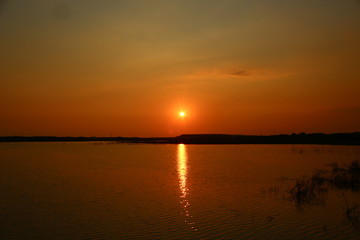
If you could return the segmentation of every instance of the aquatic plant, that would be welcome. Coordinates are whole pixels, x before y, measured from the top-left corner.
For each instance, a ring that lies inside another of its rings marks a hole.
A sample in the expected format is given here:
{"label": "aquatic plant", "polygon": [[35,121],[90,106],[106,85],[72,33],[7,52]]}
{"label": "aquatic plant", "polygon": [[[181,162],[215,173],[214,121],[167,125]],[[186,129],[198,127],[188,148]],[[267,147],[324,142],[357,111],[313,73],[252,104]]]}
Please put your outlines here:
{"label": "aquatic plant", "polygon": [[347,220],[356,230],[360,230],[360,207],[357,205],[355,204],[352,206],[347,207],[345,211],[345,215]]}
{"label": "aquatic plant", "polygon": [[297,203],[298,204],[316,204],[323,203],[324,199],[324,194],[328,189],[329,187],[341,190],[360,191],[360,161],[356,160],[349,163],[350,164],[345,164],[341,167],[336,163],[332,163],[328,165],[331,169],[319,170],[314,174],[310,177],[304,177],[300,179],[295,180],[295,184],[291,187],[289,191],[289,195],[288,199]]}
{"label": "aquatic plant", "polygon": [[290,193],[289,199],[297,203],[298,204],[320,204],[324,203],[324,194],[327,190],[327,189],[323,187],[323,186],[325,182],[324,178],[317,174],[310,178],[304,178],[296,180],[295,184],[289,191],[289,195]]}
{"label": "aquatic plant", "polygon": [[347,200],[344,193],[343,192],[343,196],[345,201],[346,206],[345,211],[345,218],[347,221],[347,222],[351,224],[353,228],[357,231],[360,231],[360,209],[359,205],[355,204],[350,205]]}
{"label": "aquatic plant", "polygon": [[332,169],[331,170],[330,177],[329,175],[328,181],[332,186],[338,189],[342,189],[355,191],[359,191],[360,189],[360,161],[357,160],[345,165],[342,168],[337,165],[339,164],[331,164]]}
{"label": "aquatic plant", "polygon": [[[305,177],[295,180],[295,184],[288,191],[288,195],[287,199],[294,202],[299,206],[310,204],[315,205],[320,204],[324,204],[326,199],[325,194],[329,189],[333,189],[357,192],[360,191],[360,160],[356,160],[341,166],[337,163],[328,164],[329,169],[319,170],[310,177]],[[350,224],[360,237],[360,206],[357,204],[350,204],[347,200],[344,191],[343,195],[345,202],[345,206],[344,215],[346,222]]]}

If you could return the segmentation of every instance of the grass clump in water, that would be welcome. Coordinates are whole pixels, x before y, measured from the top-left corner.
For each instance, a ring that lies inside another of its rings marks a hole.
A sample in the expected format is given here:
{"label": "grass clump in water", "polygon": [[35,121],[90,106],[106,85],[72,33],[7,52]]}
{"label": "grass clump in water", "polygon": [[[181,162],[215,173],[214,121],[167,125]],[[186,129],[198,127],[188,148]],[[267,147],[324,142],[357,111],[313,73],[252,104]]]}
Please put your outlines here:
{"label": "grass clump in water", "polygon": [[355,230],[358,231],[360,230],[360,209],[359,205],[355,204],[354,203],[351,207],[349,204],[346,198],[344,192],[343,195],[345,202],[346,206],[345,211],[345,219],[346,219],[348,223],[350,223]]}
{"label": "grass clump in water", "polygon": [[356,160],[348,164],[346,164],[342,167],[335,163],[330,164],[330,169],[317,171],[313,176],[296,180],[295,184],[289,191],[289,199],[299,204],[320,204],[324,202],[324,193],[327,192],[328,186],[336,189],[343,190],[360,191],[360,161]]}
{"label": "grass clump in water", "polygon": [[356,230],[360,230],[360,209],[359,205],[354,204],[354,205],[350,207],[350,206],[346,208],[345,215],[345,216],[347,220]]}
{"label": "grass clump in water", "polygon": [[327,190],[323,187],[325,182],[325,179],[319,174],[321,173],[316,174],[310,178],[304,178],[296,180],[295,185],[291,188],[289,192],[290,196],[290,200],[294,201],[298,204],[322,204],[324,201],[323,195]]}
{"label": "grass clump in water", "polygon": [[336,188],[341,189],[356,191],[360,191],[360,161],[352,161],[351,163],[346,165],[342,168],[341,168],[335,163],[330,166],[332,166],[332,170],[328,180],[331,185]]}

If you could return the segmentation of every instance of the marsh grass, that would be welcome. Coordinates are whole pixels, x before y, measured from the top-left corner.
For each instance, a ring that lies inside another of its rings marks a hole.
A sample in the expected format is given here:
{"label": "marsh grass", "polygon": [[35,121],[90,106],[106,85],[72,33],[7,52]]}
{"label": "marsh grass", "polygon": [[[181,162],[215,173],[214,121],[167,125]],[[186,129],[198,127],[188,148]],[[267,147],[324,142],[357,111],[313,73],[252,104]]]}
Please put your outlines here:
{"label": "marsh grass", "polygon": [[[326,194],[329,189],[333,189],[356,192],[360,191],[360,160],[350,162],[349,164],[344,164],[340,166],[336,163],[329,164],[327,169],[317,171],[310,177],[305,177],[296,180],[293,186],[287,192],[288,196],[287,199],[296,203],[298,207],[302,208],[305,205],[316,205],[325,204]],[[350,204],[347,200],[344,192],[342,192],[345,202],[344,217],[346,222],[351,225],[355,232],[360,236],[360,206],[354,203]]]}
{"label": "marsh grass", "polygon": [[304,204],[323,204],[324,202],[324,195],[327,191],[327,190],[324,186],[325,180],[324,178],[317,174],[309,178],[304,178],[296,180],[295,184],[289,191],[289,195],[290,193],[289,199],[301,205]]}
{"label": "marsh grass", "polygon": [[359,231],[360,229],[360,209],[359,205],[355,204],[353,204],[353,205],[346,208],[345,212],[345,216],[347,220],[354,228],[355,229]]}
{"label": "marsh grass", "polygon": [[[298,204],[320,204],[324,203],[325,199],[325,194],[328,190],[328,188],[333,188],[343,190],[360,191],[360,161],[356,160],[348,164],[345,164],[341,167],[336,163],[329,164],[328,167],[331,169],[319,170],[314,174],[310,177],[306,177],[299,179],[295,180],[295,184],[288,190],[289,195],[288,199],[297,203]],[[355,209],[350,211],[355,212]]]}
{"label": "marsh grass", "polygon": [[350,205],[347,200],[344,193],[343,192],[343,196],[345,201],[346,208],[345,206],[345,218],[347,221],[347,222],[351,224],[353,228],[357,231],[360,231],[360,209],[359,205],[355,204]]}
{"label": "marsh grass", "polygon": [[338,189],[342,189],[354,191],[359,191],[360,189],[360,161],[352,161],[351,163],[346,165],[342,168],[337,165],[339,164],[334,163],[331,165],[332,169],[331,168],[331,173],[328,179],[329,183],[334,187]]}

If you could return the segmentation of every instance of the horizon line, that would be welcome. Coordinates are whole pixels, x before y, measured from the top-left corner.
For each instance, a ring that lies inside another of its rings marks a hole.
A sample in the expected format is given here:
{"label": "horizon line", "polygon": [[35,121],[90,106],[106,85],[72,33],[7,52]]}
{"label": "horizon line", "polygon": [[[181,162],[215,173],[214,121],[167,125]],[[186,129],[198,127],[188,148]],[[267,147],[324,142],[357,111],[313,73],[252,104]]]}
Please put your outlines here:
{"label": "horizon line", "polygon": [[137,136],[119,136],[121,135],[115,136],[84,136],[78,135],[79,136],[74,136],[66,135],[68,136],[50,135],[0,135],[0,138],[9,138],[9,137],[13,138],[17,137],[22,138],[36,138],[40,137],[63,138],[174,138],[184,136],[264,136],[262,137],[271,136],[275,136],[308,135],[320,134],[324,135],[345,134],[360,134],[360,131],[354,131],[352,132],[333,132],[329,133],[319,132],[310,132],[308,133],[304,132],[294,133],[296,132],[291,133],[287,133],[267,134],[240,134],[218,133],[184,133],[179,135],[166,137],[164,136],[149,136],[145,137]]}

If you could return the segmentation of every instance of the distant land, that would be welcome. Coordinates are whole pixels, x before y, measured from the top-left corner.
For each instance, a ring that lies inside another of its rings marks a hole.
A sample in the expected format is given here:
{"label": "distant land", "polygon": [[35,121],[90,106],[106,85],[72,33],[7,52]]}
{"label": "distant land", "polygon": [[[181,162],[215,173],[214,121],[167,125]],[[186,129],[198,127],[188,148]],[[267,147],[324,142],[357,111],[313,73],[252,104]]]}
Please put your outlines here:
{"label": "distant land", "polygon": [[333,134],[315,133],[284,134],[276,135],[239,135],[217,134],[186,134],[174,137],[156,137],[152,138],[132,137],[68,137],[46,136],[6,136],[0,137],[0,142],[85,142],[104,141],[120,143],[138,143],[161,144],[177,144],[181,143],[188,144],[313,144],[336,145],[360,145],[360,132],[356,132],[352,133],[331,133]]}

